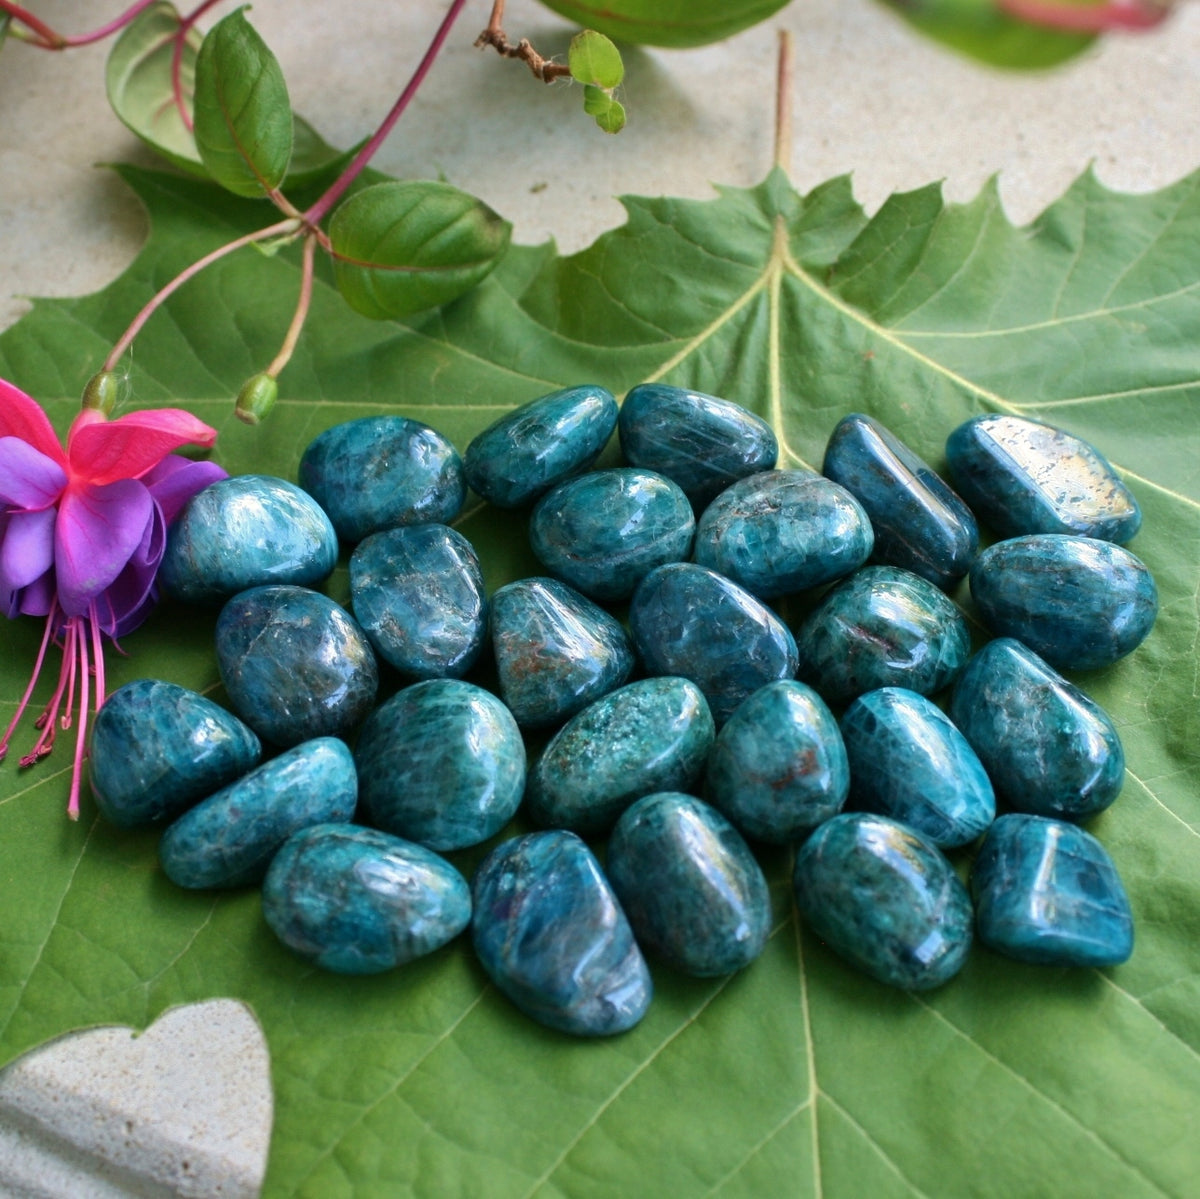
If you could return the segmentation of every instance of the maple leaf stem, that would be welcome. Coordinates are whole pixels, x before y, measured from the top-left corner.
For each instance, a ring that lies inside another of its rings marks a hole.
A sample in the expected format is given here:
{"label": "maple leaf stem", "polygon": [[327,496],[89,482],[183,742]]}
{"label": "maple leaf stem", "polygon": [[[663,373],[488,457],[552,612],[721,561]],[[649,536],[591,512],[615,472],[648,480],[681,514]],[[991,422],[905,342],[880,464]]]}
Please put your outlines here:
{"label": "maple leaf stem", "polygon": [[301,286],[296,308],[283,343],[278,353],[264,373],[274,379],[290,361],[302,330],[310,307],[313,286],[314,264],[314,256],[317,243],[317,237],[311,233],[305,237],[303,251]]}
{"label": "maple leaf stem", "polygon": [[790,30],[779,29],[776,86],[774,163],[786,173],[790,171],[792,142],[793,49]]}

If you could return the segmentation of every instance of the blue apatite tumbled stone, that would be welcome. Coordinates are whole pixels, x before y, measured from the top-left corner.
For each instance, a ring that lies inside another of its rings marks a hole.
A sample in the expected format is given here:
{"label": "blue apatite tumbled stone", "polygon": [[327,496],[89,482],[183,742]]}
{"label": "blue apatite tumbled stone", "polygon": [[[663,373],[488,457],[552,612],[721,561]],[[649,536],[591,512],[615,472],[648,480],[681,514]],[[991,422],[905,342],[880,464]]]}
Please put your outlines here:
{"label": "blue apatite tumbled stone", "polygon": [[593,854],[577,836],[564,830],[528,834],[500,844],[481,864],[473,880],[472,939],[480,961],[499,989],[525,1014],[554,1029],[581,1036],[620,1034],[640,1022],[653,995],[650,976],[627,920]]}
{"label": "blue apatite tumbled stone", "polygon": [[480,653],[487,631],[487,608],[482,571],[474,548],[460,533],[440,523],[400,527],[370,535],[360,542],[350,559],[351,605],[355,616],[376,652],[395,669],[419,679],[462,676],[473,666]]}
{"label": "blue apatite tumbled stone", "polygon": [[373,532],[408,524],[448,522],[460,513],[467,491],[462,459],[451,442],[425,423],[392,414],[357,419],[328,428],[309,444],[301,458],[298,473],[300,484],[327,512],[340,538],[356,542]]}
{"label": "blue apatite tumbled stone", "polygon": [[523,729],[558,725],[593,701],[625,683],[633,670],[634,656],[627,635],[618,621],[591,601],[559,581],[548,578],[528,578],[501,587],[492,597],[490,617],[491,634],[501,696]]}
{"label": "blue apatite tumbled stone", "polygon": [[402,965],[445,945],[467,927],[471,912],[470,889],[465,879],[451,864],[425,848],[383,832],[349,824],[319,824],[293,835],[275,855],[263,884],[263,912],[267,923],[285,945],[325,969],[344,974],[376,973]]}
{"label": "blue apatite tumbled stone", "polygon": [[889,566],[865,567],[833,588],[804,622],[797,633],[798,677],[812,685],[831,704],[845,704],[860,694],[886,686],[899,686],[929,696],[951,683],[970,655],[970,634],[963,614],[939,588],[912,572]]}
{"label": "blue apatite tumbled stone", "polygon": [[126,829],[170,821],[195,803],[256,767],[262,754],[260,739],[240,720],[205,697],[175,684],[143,678],[124,685],[108,696],[92,725],[88,755],[90,784],[99,810],[111,822]]}
{"label": "blue apatite tumbled stone", "polygon": [[842,716],[841,728],[849,764],[851,784],[850,801],[858,809],[889,816],[921,832],[941,848],[959,847],[976,839],[995,820],[995,793],[984,767],[964,737],[939,708],[923,696],[902,688],[889,687],[866,693],[855,700]]}
{"label": "blue apatite tumbled stone", "polygon": [[767,843],[784,844],[800,838],[843,808],[850,785],[849,767],[837,721],[813,688],[793,680],[783,680],[761,687],[736,708],[716,738],[706,769],[707,797],[745,835]]}
{"label": "blue apatite tumbled stone", "polygon": [[714,808],[689,795],[671,792],[648,795],[637,801],[619,818],[607,846],[606,871],[639,943],[685,973],[700,977],[715,977],[744,968],[762,953],[769,932],[771,912],[767,883],[759,864],[734,826]]}
{"label": "blue apatite tumbled stone", "polygon": [[311,496],[286,480],[260,475],[241,475],[219,480],[192,497],[171,526],[157,579],[167,597],[194,603],[215,603],[253,587],[270,584],[316,585],[332,572],[338,556],[338,540],[331,521]]}
{"label": "blue apatite tumbled stone", "polygon": [[999,797],[1016,811],[1070,819],[1088,817],[1115,802],[1124,779],[1124,755],[1118,733],[1105,711],[1022,643],[1005,637],[989,643],[971,659],[954,687],[948,715],[973,747],[988,773]]}
{"label": "blue apatite tumbled stone", "polygon": [[978,938],[991,949],[1026,962],[1054,965],[1102,967],[1120,964],[1131,956],[1134,937],[1133,920],[1128,898],[1111,858],[1098,840],[1075,825],[1034,815],[1008,814],[994,822],[972,866],[971,889],[976,905]]}
{"label": "blue apatite tumbled stone", "polygon": [[555,391],[508,412],[475,437],[467,447],[464,461],[467,483],[483,498],[500,508],[516,508],[532,501],[562,481],[585,469],[596,459],[616,427],[618,408],[612,393],[597,385],[582,385]]}
{"label": "blue apatite tumbled stone", "polygon": [[913,571],[943,589],[952,588],[967,572],[978,550],[978,525],[968,506],[923,460],[879,422],[867,415],[854,413],[843,418],[835,428],[827,446],[822,469],[824,474],[853,493],[869,516],[875,535],[873,561]]}
{"label": "blue apatite tumbled stone", "polygon": [[883,816],[861,813],[842,813],[819,827],[797,852],[793,875],[794,893],[799,914],[815,934],[849,962],[880,981],[907,990],[925,990],[940,986],[956,974],[965,962],[972,939],[972,910],[970,896],[947,859],[931,841],[907,826]]}
{"label": "blue apatite tumbled stone", "polygon": [[775,434],[764,421],[733,402],[689,389],[655,383],[636,386],[625,396],[618,422],[621,448],[628,463],[660,473],[678,483],[698,512],[716,495],[738,479],[775,467],[779,448]]}
{"label": "blue apatite tumbled stone", "polygon": [[1088,443],[1058,428],[1017,416],[990,414],[971,419],[952,431],[946,446],[947,463],[958,490],[980,519],[1006,538],[1037,533],[1074,534],[1122,543],[1132,538],[1142,523],[1139,505],[1101,453]]}
{"label": "blue apatite tumbled stone", "polygon": [[233,888],[261,882],[275,853],[291,835],[311,825],[351,821],[357,803],[357,783],[353,759],[343,741],[325,736],[294,747],[193,807],[165,830],[158,851],[164,871],[173,882],[187,888]]}
{"label": "blue apatite tumbled stone", "polygon": [[686,560],[691,551],[695,522],[691,506],[682,489],[659,473],[631,468],[619,468],[589,473],[563,483],[541,498],[531,515],[529,531],[532,550],[546,568],[590,598],[602,601],[627,599],[647,572],[664,563]]}
{"label": "blue apatite tumbled stone", "polygon": [[665,677],[640,680],[612,692],[578,713],[552,737],[530,774],[526,797],[530,817],[539,824],[587,834],[604,832],[633,801],[652,792],[690,789],[700,777],[714,737],[714,724],[707,702],[698,687],[684,678]]}
{"label": "blue apatite tumbled stone", "polygon": [[1096,539],[1062,535],[1032,535],[995,543],[980,555],[970,573],[971,594],[989,628],[998,635],[1017,638],[1057,668],[1085,670],[1110,665],[1136,648],[1152,629],[1158,606],[1157,588],[1148,568],[1136,557],[1118,545]]}
{"label": "blue apatite tumbled stone", "polygon": [[378,684],[378,668],[372,648],[354,619],[329,597],[297,586],[271,586],[247,590],[228,601],[218,617],[215,639],[219,673],[234,708],[261,737],[278,746],[291,746],[318,736],[347,734],[366,717],[374,703]]}

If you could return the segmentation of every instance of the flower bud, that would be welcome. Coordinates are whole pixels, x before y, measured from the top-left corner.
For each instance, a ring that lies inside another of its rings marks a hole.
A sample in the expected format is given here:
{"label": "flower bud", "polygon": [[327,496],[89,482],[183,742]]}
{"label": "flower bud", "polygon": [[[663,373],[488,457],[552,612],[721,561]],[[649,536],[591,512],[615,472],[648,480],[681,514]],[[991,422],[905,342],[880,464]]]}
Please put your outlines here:
{"label": "flower bud", "polygon": [[90,379],[84,389],[82,396],[82,408],[99,412],[106,417],[111,415],[118,402],[122,388],[122,381],[114,371],[101,370]]}
{"label": "flower bud", "polygon": [[278,396],[277,380],[265,373],[260,373],[247,380],[238,394],[235,411],[238,418],[247,424],[256,425],[269,413]]}

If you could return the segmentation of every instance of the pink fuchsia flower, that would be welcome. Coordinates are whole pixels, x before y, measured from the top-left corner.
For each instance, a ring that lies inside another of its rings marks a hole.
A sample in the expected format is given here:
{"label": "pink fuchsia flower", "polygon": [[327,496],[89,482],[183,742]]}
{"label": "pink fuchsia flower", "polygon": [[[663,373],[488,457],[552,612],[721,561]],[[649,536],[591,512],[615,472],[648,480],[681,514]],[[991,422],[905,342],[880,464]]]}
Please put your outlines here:
{"label": "pink fuchsia flower", "polygon": [[143,622],[158,600],[155,578],[165,549],[167,527],[190,497],[227,473],[214,463],[187,459],[171,452],[185,445],[212,447],[217,431],[178,408],[140,411],[111,420],[96,410],[82,410],[69,429],[65,453],[41,407],[22,391],[0,379],[0,607],[9,618],[24,615],[45,617],[45,630],[33,674],[0,744],[0,761],[29,702],[51,642],[62,648],[62,663],[57,687],[35,723],[41,735],[19,764],[27,768],[51,752],[57,728],[67,730],[78,713],[74,769],[68,811],[77,818],[91,684],[95,681],[93,711],[99,711],[105,696],[102,635],[115,642]]}

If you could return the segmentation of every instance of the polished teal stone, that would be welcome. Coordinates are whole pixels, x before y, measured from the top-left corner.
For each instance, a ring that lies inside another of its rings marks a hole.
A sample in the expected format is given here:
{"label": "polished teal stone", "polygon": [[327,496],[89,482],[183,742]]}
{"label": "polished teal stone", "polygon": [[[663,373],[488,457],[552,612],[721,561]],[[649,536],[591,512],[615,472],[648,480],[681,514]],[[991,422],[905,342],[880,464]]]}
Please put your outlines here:
{"label": "polished teal stone", "polygon": [[840,420],[828,442],[821,471],[854,495],[868,515],[875,533],[873,561],[913,571],[943,589],[952,588],[967,572],[977,552],[979,535],[976,519],[965,503],[923,460],[873,417],[855,412]]}
{"label": "polished teal stone", "polygon": [[907,826],[883,816],[863,813],[842,813],[819,827],[797,852],[792,880],[797,909],[803,922],[845,960],[882,982],[907,990],[927,990],[944,984],[962,968],[972,941],[972,909],[969,895],[950,863],[931,841]]}
{"label": "polished teal stone", "polygon": [[332,523],[312,497],[286,480],[260,475],[241,475],[219,480],[192,497],[169,529],[166,548],[157,578],[166,597],[194,603],[216,603],[252,587],[270,584],[316,585],[330,575],[338,558],[338,542]]}
{"label": "polished teal stone", "polygon": [[378,684],[378,669],[372,647],[352,617],[327,596],[300,587],[272,586],[247,590],[227,601],[218,618],[215,637],[219,673],[234,708],[261,737],[278,746],[291,746],[318,736],[347,734],[366,717],[374,703]]}
{"label": "polished teal stone", "polygon": [[776,466],[779,442],[768,424],[736,403],[689,389],[656,383],[636,386],[625,397],[617,424],[622,451],[629,464],[661,473],[679,485],[699,512],[712,498],[738,479]]}
{"label": "polished teal stone", "polygon": [[164,871],[173,882],[185,888],[235,888],[261,882],[275,853],[292,834],[315,824],[347,822],[353,818],[357,799],[357,784],[352,754],[342,741],[328,736],[308,741],[285,752],[191,808],[166,829],[160,841],[159,856]]}
{"label": "polished teal stone", "polygon": [[679,563],[660,566],[645,577],[635,593],[629,609],[629,621],[635,648],[648,674],[679,676],[693,680],[704,694],[718,724],[722,723],[745,698],[764,684],[795,675],[796,649],[792,634],[771,610],[740,586],[716,572],[695,564]]}
{"label": "polished teal stone", "polygon": [[263,751],[258,737],[236,717],[203,696],[170,682],[141,678],[111,692],[92,723],[88,753],[89,780],[99,810],[108,820],[124,829],[171,821],[192,805],[256,767]]}
{"label": "polished teal stone", "polygon": [[328,428],[311,441],[299,461],[298,480],[328,514],[340,538],[354,543],[371,533],[399,526],[424,523],[448,523],[461,512],[467,488],[461,456],[449,440],[425,423],[393,414],[356,419]]}
{"label": "polished teal stone", "polygon": [[319,824],[294,834],[275,855],[263,884],[263,912],[267,923],[285,945],[324,969],[345,974],[369,974],[391,969],[438,950],[468,926],[471,913],[470,889],[465,879],[450,863],[425,848],[383,832],[348,824]]}
{"label": "polished teal stone", "polygon": [[472,883],[472,938],[478,957],[496,986],[525,1014],[554,1029],[580,1036],[602,1036],[624,1032],[642,1020],[652,996],[651,978],[627,920],[593,854],[577,836],[564,830],[528,834],[500,844],[480,865]]}
{"label": "polished teal stone", "polygon": [[560,484],[540,500],[532,512],[529,529],[530,542],[535,555],[550,572],[591,598],[600,601],[626,600],[647,572],[664,563],[686,560],[691,552],[695,522],[690,502],[678,486],[660,474],[632,468],[619,468],[588,473]]}
{"label": "polished teal stone", "polygon": [[482,572],[474,548],[460,533],[440,523],[400,527],[369,535],[358,544],[350,560],[351,605],[355,616],[375,651],[394,668],[417,679],[463,676],[479,657],[487,632],[487,606]]}
{"label": "polished teal stone", "polygon": [[818,694],[806,684],[783,679],[758,689],[738,706],[718,734],[706,770],[706,797],[746,836],[769,843],[784,844],[797,840],[842,809],[850,786],[849,766],[837,722]]}
{"label": "polished teal stone", "polygon": [[558,725],[595,700],[625,683],[634,668],[634,654],[622,625],[600,607],[561,582],[548,578],[527,578],[501,587],[492,597],[490,616],[491,639],[499,678],[500,694],[523,729]]}
{"label": "polished teal stone", "polygon": [[1020,642],[1006,638],[991,641],[968,662],[952,693],[949,715],[980,758],[1000,798],[1015,811],[1071,819],[1085,818],[1108,807],[1118,797],[1124,778],[1124,755],[1118,732],[1103,709]]}
{"label": "polished teal stone", "polygon": [[996,543],[981,553],[970,573],[971,594],[988,627],[997,635],[1016,638],[1057,668],[1083,670],[1108,666],[1135,649],[1151,631],[1159,608],[1156,584],[1146,565],[1128,551],[1107,541],[1064,535],[1032,535]]}
{"label": "polished teal stone", "polygon": [[1072,824],[1033,815],[1011,814],[1000,817],[989,831],[972,866],[971,888],[976,908],[979,941],[995,951],[1020,960],[1047,965],[1098,967],[1117,965],[1131,957],[1134,939],[1133,919],[1128,898],[1111,857],[1096,838]]}
{"label": "polished teal stone", "polygon": [[902,688],[889,687],[866,693],[855,700],[844,713],[841,724],[851,779],[850,802],[855,808],[888,816],[922,833],[941,848],[961,847],[976,839],[994,821],[996,809],[994,790],[981,762],[964,737],[939,708],[923,696]]}
{"label": "polished teal stone", "polygon": [[945,446],[949,469],[959,492],[982,521],[1006,538],[1035,533],[1074,534],[1122,543],[1134,537],[1142,521],[1138,503],[1102,454],[1089,443],[1055,427],[1017,416],[990,414],[968,420],[952,432]]}
{"label": "polished teal stone", "polygon": [[633,682],[594,702],[567,722],[549,742],[531,772],[525,800],[530,815],[540,825],[589,834],[605,832],[635,799],[655,791],[690,790],[701,776],[714,736],[714,723],[706,700],[697,686],[683,678],[663,677]]}
{"label": "polished teal stone", "polygon": [[464,461],[467,481],[477,494],[499,508],[516,508],[530,502],[559,483],[593,464],[616,427],[618,408],[611,391],[596,385],[581,385],[556,391],[527,403],[502,416],[475,437],[467,447]]}
{"label": "polished teal stone", "polygon": [[896,685],[929,696],[951,683],[970,655],[970,638],[966,619],[954,603],[936,586],[914,573],[891,566],[872,566],[861,569],[830,591],[797,631],[798,677],[812,685],[831,704],[845,704],[864,692]]}
{"label": "polished teal stone", "polygon": [[427,680],[401,690],[373,712],[360,733],[355,752],[363,808],[372,822],[386,831],[438,851],[450,851],[478,844],[501,830],[516,812],[525,787],[526,758],[521,734],[509,710],[490,692],[462,680]]}

